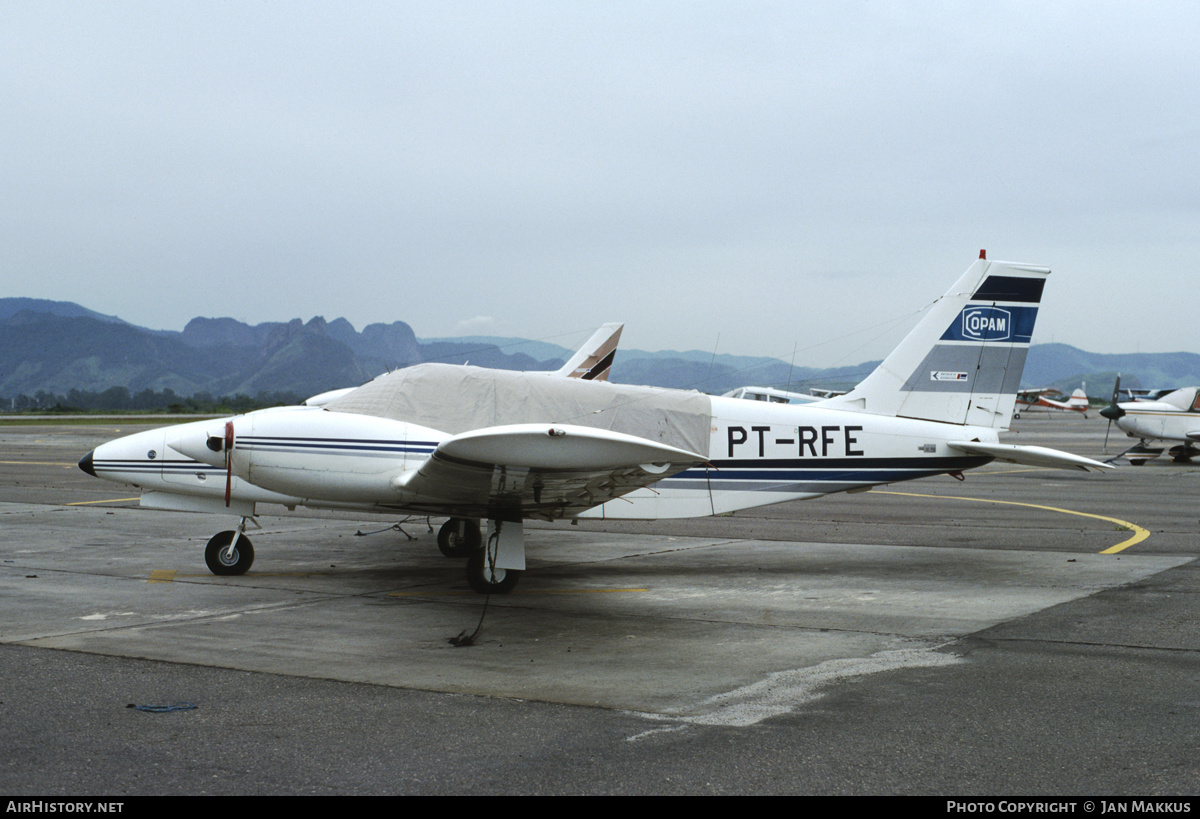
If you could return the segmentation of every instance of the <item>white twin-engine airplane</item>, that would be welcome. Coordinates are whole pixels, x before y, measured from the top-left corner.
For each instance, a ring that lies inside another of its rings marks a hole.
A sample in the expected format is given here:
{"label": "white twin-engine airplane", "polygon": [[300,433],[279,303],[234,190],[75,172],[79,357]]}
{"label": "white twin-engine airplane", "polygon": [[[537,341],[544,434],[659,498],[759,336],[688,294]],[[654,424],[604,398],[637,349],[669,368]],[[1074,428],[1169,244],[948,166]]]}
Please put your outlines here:
{"label": "white twin-engine airplane", "polygon": [[[260,504],[448,516],[437,537],[443,554],[466,558],[468,582],[479,593],[508,592],[525,568],[523,521],[530,519],[651,519],[698,517],[942,474],[956,475],[994,460],[1057,468],[1110,468],[1098,462],[1051,449],[998,443],[998,432],[1009,422],[1048,269],[987,260],[983,254],[877,369],[850,393],[807,405],[791,405],[459,365],[423,364],[392,372],[317,407],[270,408],[223,420],[206,420],[139,433],[102,445],[82,459],[79,466],[91,475],[141,487],[141,506],[240,516],[237,528],[212,537],[205,560],[216,574],[242,574],[250,568],[254,551],[243,531]],[[488,520],[486,541],[480,533],[479,519]]]}

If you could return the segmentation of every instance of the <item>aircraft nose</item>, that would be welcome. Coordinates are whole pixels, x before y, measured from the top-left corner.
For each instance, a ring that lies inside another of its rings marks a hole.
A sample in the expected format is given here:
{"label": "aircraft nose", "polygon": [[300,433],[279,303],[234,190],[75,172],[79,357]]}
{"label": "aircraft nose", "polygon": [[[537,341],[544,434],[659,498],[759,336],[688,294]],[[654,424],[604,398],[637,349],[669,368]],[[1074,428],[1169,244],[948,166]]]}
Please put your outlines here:
{"label": "aircraft nose", "polygon": [[79,468],[86,473],[96,478],[96,473],[94,467],[94,451],[89,451],[78,463]]}
{"label": "aircraft nose", "polygon": [[1116,404],[1112,404],[1100,410],[1100,415],[1105,418],[1113,422],[1126,414],[1122,408]]}

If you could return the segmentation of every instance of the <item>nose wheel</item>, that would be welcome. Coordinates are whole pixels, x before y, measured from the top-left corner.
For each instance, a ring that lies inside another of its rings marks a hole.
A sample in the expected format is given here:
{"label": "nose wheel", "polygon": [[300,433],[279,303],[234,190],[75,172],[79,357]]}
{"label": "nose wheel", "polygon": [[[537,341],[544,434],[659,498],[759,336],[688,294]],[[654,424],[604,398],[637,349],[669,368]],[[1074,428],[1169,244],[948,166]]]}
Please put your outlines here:
{"label": "nose wheel", "polygon": [[243,534],[247,524],[247,518],[242,518],[236,530],[229,530],[221,532],[211,538],[206,545],[205,560],[208,567],[213,574],[224,576],[242,575],[248,571],[254,560],[254,551],[250,539]]}

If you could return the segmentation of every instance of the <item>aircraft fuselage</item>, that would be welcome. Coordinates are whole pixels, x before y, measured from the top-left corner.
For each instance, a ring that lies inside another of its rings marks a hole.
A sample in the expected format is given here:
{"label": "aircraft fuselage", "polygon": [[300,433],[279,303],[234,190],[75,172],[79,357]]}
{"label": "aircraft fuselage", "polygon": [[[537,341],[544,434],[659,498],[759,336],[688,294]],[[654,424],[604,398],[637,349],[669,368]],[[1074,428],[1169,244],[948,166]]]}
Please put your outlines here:
{"label": "aircraft fuselage", "polygon": [[[89,455],[88,469],[98,477],[139,486],[147,506],[252,515],[257,502],[296,506],[455,515],[472,511],[406,493],[399,485],[407,472],[420,466],[449,434],[428,427],[390,419],[311,408],[277,408],[226,419],[202,421],[143,432],[102,445]],[[707,462],[573,516],[539,512],[536,517],[568,516],[637,519],[702,516],[970,469],[990,459],[953,452],[945,444],[950,440],[996,441],[996,430],[809,406],[780,405],[713,397]],[[231,464],[226,468],[225,453],[208,446],[221,436],[227,420],[235,429]]]}

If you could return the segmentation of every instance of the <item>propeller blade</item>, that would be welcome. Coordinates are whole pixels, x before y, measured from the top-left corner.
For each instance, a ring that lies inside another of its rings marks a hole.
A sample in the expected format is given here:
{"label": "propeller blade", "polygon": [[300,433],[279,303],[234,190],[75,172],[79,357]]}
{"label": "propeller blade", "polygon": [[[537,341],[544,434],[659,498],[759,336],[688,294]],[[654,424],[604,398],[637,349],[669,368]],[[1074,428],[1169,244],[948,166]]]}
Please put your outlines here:
{"label": "propeller blade", "polygon": [[[1099,414],[1109,420],[1109,430],[1111,427],[1111,423],[1125,415],[1125,411],[1120,407],[1118,402],[1119,394],[1120,376],[1118,374],[1114,387],[1113,394],[1109,406],[1101,409]],[[1106,429],[1105,444],[1107,444],[1108,431]]]}
{"label": "propeller blade", "polygon": [[226,508],[230,506],[231,496],[232,460],[232,451],[234,443],[234,429],[232,421],[227,421],[225,425],[224,445],[225,451],[226,479],[226,485],[224,499]]}

